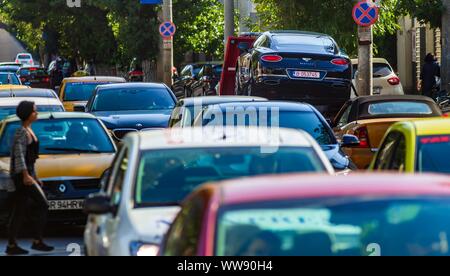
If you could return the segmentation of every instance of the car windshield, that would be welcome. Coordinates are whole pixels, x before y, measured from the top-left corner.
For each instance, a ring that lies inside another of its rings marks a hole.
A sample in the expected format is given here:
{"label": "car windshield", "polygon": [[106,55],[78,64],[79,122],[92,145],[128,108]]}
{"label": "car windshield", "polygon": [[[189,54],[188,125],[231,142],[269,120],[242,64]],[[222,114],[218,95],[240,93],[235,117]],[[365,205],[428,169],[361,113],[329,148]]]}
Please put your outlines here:
{"label": "car windshield", "polygon": [[141,111],[154,110],[171,109],[175,107],[175,102],[170,93],[166,88],[125,88],[121,89],[103,89],[98,92],[93,103],[92,111],[116,111],[137,110]]}
{"label": "car windshield", "polygon": [[24,54],[22,55],[18,55],[18,59],[31,59],[31,55],[28,55]]}
{"label": "car windshield", "polygon": [[[392,74],[392,70],[390,66],[388,64],[384,63],[373,63],[373,77],[376,78],[380,78],[390,76],[388,75]],[[358,69],[358,65],[354,63],[353,68],[353,80],[355,77],[355,75]]]}
{"label": "car windshield", "polygon": [[279,111],[276,109],[264,108],[258,108],[258,112],[253,108],[240,109],[236,108],[229,109],[227,108],[225,113],[219,113],[222,118],[217,117],[214,109],[208,116],[208,112],[203,119],[203,126],[257,126],[278,127],[303,130],[310,134],[320,145],[328,145],[335,144],[336,142],[328,126],[325,125],[314,112],[284,111]]}
{"label": "car windshield", "polygon": [[138,206],[158,206],[179,203],[198,186],[206,182],[223,180],[233,178],[266,174],[277,174],[299,172],[324,172],[325,168],[313,148],[289,147],[282,147],[274,154],[263,154],[260,147],[229,148],[211,148],[207,149],[201,148],[166,150],[153,150],[143,153],[138,168],[135,193],[135,201]]}
{"label": "car windshield", "polygon": [[449,256],[450,216],[450,198],[432,198],[355,199],[323,199],[306,201],[286,202],[265,202],[232,206],[226,207],[219,211],[216,241],[216,255],[221,256],[418,256]]}
{"label": "car windshield", "polygon": [[18,67],[0,67],[0,72],[4,72],[11,73],[15,74],[19,69]]}
{"label": "car windshield", "polygon": [[[64,112],[64,108],[62,106],[58,105],[37,105],[37,111],[40,112]],[[0,120],[2,120],[11,115],[15,115],[17,107],[15,106],[4,106],[0,107]]]}
{"label": "car windshield", "polygon": [[18,78],[15,74],[11,73],[9,74],[0,74],[0,85],[10,84],[15,85],[20,85],[20,82]]}
{"label": "car windshield", "polygon": [[450,135],[440,135],[436,136],[425,136],[419,137],[418,142],[418,156],[417,161],[418,171],[422,172],[445,173],[450,174],[450,163],[448,159],[450,155]]}
{"label": "car windshield", "polygon": [[[32,128],[39,140],[40,144],[39,154],[62,154],[85,153],[113,153],[115,149],[106,131],[96,119],[78,119],[66,118],[64,119],[47,119],[39,120],[32,124]],[[10,152],[15,132],[20,126],[20,122],[16,122],[8,123],[2,134],[0,141],[0,156],[10,156]]]}
{"label": "car windshield", "polygon": [[97,86],[107,84],[109,84],[109,82],[97,82],[93,83],[81,82],[77,82],[75,83],[66,83],[64,93],[64,101],[88,101],[93,94]]}
{"label": "car windshield", "polygon": [[393,115],[397,114],[402,115],[431,115],[433,112],[430,107],[427,103],[417,102],[396,101],[394,102],[381,102],[369,104],[368,109],[368,113],[371,115]]}

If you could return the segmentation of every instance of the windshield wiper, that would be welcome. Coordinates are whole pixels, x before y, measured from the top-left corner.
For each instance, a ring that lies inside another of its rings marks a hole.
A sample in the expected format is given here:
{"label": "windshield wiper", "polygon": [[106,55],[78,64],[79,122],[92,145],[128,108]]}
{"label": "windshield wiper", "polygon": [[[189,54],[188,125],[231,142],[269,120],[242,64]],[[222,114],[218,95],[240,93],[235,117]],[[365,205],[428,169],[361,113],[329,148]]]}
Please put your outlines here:
{"label": "windshield wiper", "polygon": [[55,148],[49,147],[51,148],[45,148],[45,150],[52,151],[70,152],[81,153],[101,153],[100,151],[96,150],[85,149],[73,148],[59,148],[53,147]]}

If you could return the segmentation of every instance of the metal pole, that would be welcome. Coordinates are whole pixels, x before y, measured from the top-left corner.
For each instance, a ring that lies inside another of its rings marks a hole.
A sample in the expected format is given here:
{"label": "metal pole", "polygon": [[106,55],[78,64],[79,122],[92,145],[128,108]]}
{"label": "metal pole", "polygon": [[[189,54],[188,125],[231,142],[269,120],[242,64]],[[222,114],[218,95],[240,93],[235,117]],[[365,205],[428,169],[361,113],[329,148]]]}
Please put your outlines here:
{"label": "metal pole", "polygon": [[442,21],[442,67],[441,69],[442,85],[441,89],[444,89],[450,92],[450,0],[444,0],[445,10],[443,14]]}
{"label": "metal pole", "polygon": [[234,36],[235,23],[234,20],[234,0],[226,0],[224,1],[225,15],[225,31],[224,29],[225,37],[225,44],[227,43],[228,39],[228,37],[233,36]]}
{"label": "metal pole", "polygon": [[[173,37],[164,41],[163,44],[163,81],[166,85],[171,86],[173,81],[173,70],[172,72],[173,64]],[[172,0],[163,0],[163,21],[173,21],[172,4]]]}
{"label": "metal pole", "polygon": [[362,27],[358,26],[358,36],[359,40],[358,47],[358,64],[357,87],[357,91],[360,96],[373,95],[373,64],[372,60],[373,46],[373,32],[372,27]]}

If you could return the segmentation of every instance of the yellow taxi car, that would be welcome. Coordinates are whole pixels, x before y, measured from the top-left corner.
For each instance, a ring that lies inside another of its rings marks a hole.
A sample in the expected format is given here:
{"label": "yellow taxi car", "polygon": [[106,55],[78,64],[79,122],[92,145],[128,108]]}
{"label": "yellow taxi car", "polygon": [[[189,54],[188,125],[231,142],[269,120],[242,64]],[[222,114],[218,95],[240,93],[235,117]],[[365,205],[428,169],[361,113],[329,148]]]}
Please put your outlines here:
{"label": "yellow taxi car", "polygon": [[11,85],[7,84],[9,85],[0,85],[0,93],[5,91],[7,92],[13,90],[18,90],[29,89],[32,87],[21,85]]}
{"label": "yellow taxi car", "polygon": [[[44,184],[43,188],[49,201],[50,209],[49,217],[50,221],[84,223],[86,217],[82,212],[85,197],[92,193],[98,192],[100,188],[100,179],[108,172],[116,152],[115,144],[102,123],[92,115],[84,113],[41,113],[32,127],[40,142],[40,156],[36,164],[37,175]],[[11,115],[0,124],[0,171],[3,176],[9,172],[10,152],[14,134],[21,123],[17,117]],[[4,186],[3,190],[8,190]]]}
{"label": "yellow taxi car", "polygon": [[66,111],[74,111],[74,106],[85,106],[89,99],[92,95],[98,85],[118,83],[123,83],[127,81],[123,78],[117,77],[91,76],[93,77],[77,77],[65,78],[62,82],[58,94],[65,107]]}
{"label": "yellow taxi car", "polygon": [[347,102],[340,111],[332,124],[333,130],[338,140],[342,140],[344,135],[348,134],[357,136],[361,144],[350,147],[344,149],[345,153],[349,156],[359,169],[367,169],[379,147],[382,139],[389,127],[397,122],[420,118],[435,117],[439,117],[443,114],[436,103],[430,98],[424,96],[404,95],[386,95],[382,96],[366,96],[358,97]]}
{"label": "yellow taxi car", "polygon": [[450,118],[437,118],[435,119],[424,119],[400,122],[392,126],[388,131],[382,143],[382,146],[372,162],[370,169],[376,171],[386,171],[384,170],[412,173],[415,172],[424,172],[445,173],[450,174],[450,163],[448,159],[450,156]]}

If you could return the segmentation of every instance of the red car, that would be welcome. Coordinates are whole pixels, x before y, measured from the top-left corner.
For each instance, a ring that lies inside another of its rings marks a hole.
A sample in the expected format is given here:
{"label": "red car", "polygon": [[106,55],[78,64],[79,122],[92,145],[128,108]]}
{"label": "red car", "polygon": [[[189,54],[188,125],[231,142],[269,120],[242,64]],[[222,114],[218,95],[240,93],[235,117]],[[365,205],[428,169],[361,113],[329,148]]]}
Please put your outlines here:
{"label": "red car", "polygon": [[172,225],[160,250],[160,255],[171,256],[188,256],[193,255],[210,256],[336,256],[369,255],[373,256],[450,255],[449,247],[450,235],[450,178],[446,176],[432,175],[358,174],[345,177],[340,177],[313,175],[293,175],[274,177],[249,178],[224,182],[218,185],[205,185],[189,196],[182,206],[182,210]]}

